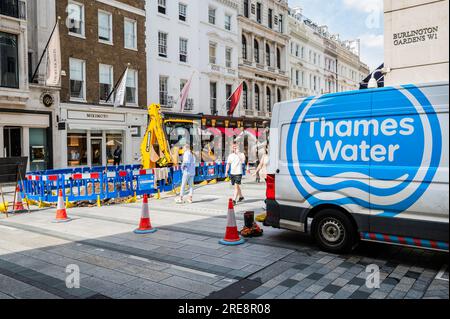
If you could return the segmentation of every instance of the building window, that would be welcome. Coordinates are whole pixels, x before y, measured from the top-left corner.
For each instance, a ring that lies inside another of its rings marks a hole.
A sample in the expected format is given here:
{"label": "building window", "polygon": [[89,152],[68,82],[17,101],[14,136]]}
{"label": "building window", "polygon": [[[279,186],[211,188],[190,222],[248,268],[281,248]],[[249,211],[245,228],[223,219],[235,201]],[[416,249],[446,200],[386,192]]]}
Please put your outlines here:
{"label": "building window", "polygon": [[137,92],[138,85],[137,87],[138,77],[138,71],[129,69],[128,72],[126,82],[126,103],[127,103],[134,105],[138,105]]}
{"label": "building window", "polygon": [[273,27],[273,9],[269,9],[268,12],[268,26],[271,30]]}
{"label": "building window", "polygon": [[217,83],[213,82],[210,82],[210,106],[212,116],[217,114]]}
{"label": "building window", "polygon": [[243,106],[246,111],[248,108],[248,87],[246,83],[244,81],[243,86]]}
{"label": "building window", "polygon": [[248,0],[244,0],[244,16],[247,18],[249,18],[249,11],[250,13],[249,6],[249,2]]}
{"label": "building window", "polygon": [[186,63],[188,59],[187,60],[188,54],[188,40],[186,39],[180,38],[179,41],[179,56],[180,62],[182,62]]}
{"label": "building window", "polygon": [[284,33],[284,20],[283,15],[279,15],[279,31],[280,33]]}
{"label": "building window", "polygon": [[277,68],[280,69],[281,69],[281,51],[278,47],[277,49]]}
{"label": "building window", "polygon": [[255,100],[255,109],[258,111],[260,111],[260,92],[259,87],[256,83],[254,88]]}
{"label": "building window", "polygon": [[186,84],[187,84],[188,81],[184,79],[183,79],[181,80],[180,81],[180,95],[181,93],[181,92]]}
{"label": "building window", "polygon": [[231,100],[230,98],[233,92],[232,91],[232,85],[228,84],[226,84],[225,89],[227,101],[226,104],[226,108],[228,112],[230,109],[231,104]]}
{"label": "building window", "polygon": [[[109,65],[101,64],[99,66],[99,75],[100,101],[105,103],[113,88],[113,67]],[[111,102],[115,99],[112,95],[108,101],[109,102]]]}
{"label": "building window", "polygon": [[124,34],[125,40],[124,47],[128,49],[132,49],[137,50],[137,22],[134,20],[132,20],[125,18],[124,23]]}
{"label": "building window", "polygon": [[266,64],[267,66],[271,66],[271,52],[270,45],[268,44],[266,44]]}
{"label": "building window", "polygon": [[18,38],[16,35],[0,32],[0,87],[19,88],[19,82],[18,59]]}
{"label": "building window", "polygon": [[69,62],[70,66],[70,95],[71,99],[76,100],[86,100],[85,91],[85,61],[77,59],[70,58]]}
{"label": "building window", "polygon": [[225,53],[226,67],[228,68],[232,68],[232,48],[227,47],[225,52],[226,54]]}
{"label": "building window", "polygon": [[216,64],[216,55],[217,45],[214,43],[210,42],[209,47],[209,60],[210,64]]}
{"label": "building window", "polygon": [[168,13],[165,11],[167,11],[166,4],[166,0],[158,0],[158,13],[164,14]]}
{"label": "building window", "polygon": [[242,56],[244,60],[248,60],[248,55],[247,44],[247,40],[245,36],[243,34],[242,37]]}
{"label": "building window", "polygon": [[109,12],[99,11],[98,14],[98,32],[99,40],[103,42],[110,43],[112,43],[113,40],[112,35],[113,37],[112,30],[112,16]]}
{"label": "building window", "polygon": [[84,16],[84,7],[82,4],[70,1],[68,4],[67,10],[68,14],[68,22],[69,34],[83,36],[85,35]]}
{"label": "building window", "polygon": [[85,165],[87,165],[87,135],[84,130],[77,133],[73,132],[67,134],[67,150],[68,166],[71,167]]}
{"label": "building window", "polygon": [[159,32],[158,35],[158,52],[160,57],[167,57],[167,42],[168,34],[163,32]]}
{"label": "building window", "polygon": [[282,100],[282,93],[280,89],[278,89],[277,92],[277,101],[279,104]]}
{"label": "building window", "polygon": [[160,105],[164,107],[168,107],[168,77],[162,76],[160,76],[159,81],[159,93]]}
{"label": "building window", "polygon": [[262,23],[262,4],[258,2],[256,5],[256,19],[258,23]]}
{"label": "building window", "polygon": [[232,27],[232,17],[229,15],[225,15],[225,29],[229,31],[231,31]]}
{"label": "building window", "polygon": [[182,3],[179,3],[179,20],[185,22],[187,21],[187,5]]}
{"label": "building window", "polygon": [[259,44],[258,40],[255,39],[254,42],[254,58],[256,63],[260,63],[260,59]]}
{"label": "building window", "polygon": [[299,84],[300,80],[300,75],[299,70],[296,70],[295,77],[295,82],[298,87],[300,83]]}
{"label": "building window", "polygon": [[216,23],[216,9],[210,7],[208,11],[209,23],[215,25]]}
{"label": "building window", "polygon": [[267,111],[270,112],[271,112],[272,108],[272,100],[271,91],[269,87],[267,87],[266,90],[266,95]]}

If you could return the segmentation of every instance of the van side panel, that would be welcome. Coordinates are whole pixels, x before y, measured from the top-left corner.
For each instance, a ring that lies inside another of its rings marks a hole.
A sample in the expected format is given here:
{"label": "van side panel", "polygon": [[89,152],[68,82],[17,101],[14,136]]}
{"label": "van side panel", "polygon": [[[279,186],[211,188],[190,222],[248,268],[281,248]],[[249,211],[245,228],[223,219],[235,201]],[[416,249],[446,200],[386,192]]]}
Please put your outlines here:
{"label": "van side panel", "polygon": [[372,161],[371,168],[371,176],[373,180],[371,184],[371,215],[370,232],[448,242],[449,202],[448,182],[449,184],[448,153],[449,146],[448,133],[449,110],[448,103],[448,85],[440,85],[417,87],[408,85],[398,90],[382,90],[373,94],[373,118],[385,124],[386,133],[393,136],[381,134],[373,137],[373,144],[383,145],[388,148],[392,146],[395,151],[384,161]]}

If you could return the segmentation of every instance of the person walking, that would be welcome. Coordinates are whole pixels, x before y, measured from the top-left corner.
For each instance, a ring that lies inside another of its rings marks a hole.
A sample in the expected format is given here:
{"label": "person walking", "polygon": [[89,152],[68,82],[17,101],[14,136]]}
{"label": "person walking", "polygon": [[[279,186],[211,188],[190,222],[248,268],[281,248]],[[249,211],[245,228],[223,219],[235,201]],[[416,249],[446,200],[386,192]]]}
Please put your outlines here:
{"label": "person walking", "polygon": [[112,165],[116,166],[120,165],[122,155],[122,151],[120,147],[120,145],[119,144],[114,152],[113,156],[114,160],[114,164]]}
{"label": "person walking", "polygon": [[260,160],[259,159],[259,164],[253,176],[257,176],[257,182],[259,183],[261,178],[264,180],[266,180],[267,176],[267,167],[269,163],[269,157],[267,153],[267,149],[265,149],[263,154]]}
{"label": "person walking", "polygon": [[196,161],[194,156],[192,152],[192,149],[190,145],[186,144],[183,149],[184,150],[183,159],[182,166],[181,164],[182,170],[182,180],[180,192],[180,197],[175,201],[180,204],[184,203],[185,190],[186,186],[189,186],[189,195],[187,200],[188,204],[193,202],[193,189],[194,185],[195,169]]}
{"label": "person walking", "polygon": [[243,170],[243,165],[246,159],[244,154],[240,152],[237,144],[233,142],[232,149],[232,153],[228,156],[226,168],[226,177],[230,176],[231,183],[234,187],[234,191],[233,202],[235,204],[244,200],[241,187],[242,182]]}

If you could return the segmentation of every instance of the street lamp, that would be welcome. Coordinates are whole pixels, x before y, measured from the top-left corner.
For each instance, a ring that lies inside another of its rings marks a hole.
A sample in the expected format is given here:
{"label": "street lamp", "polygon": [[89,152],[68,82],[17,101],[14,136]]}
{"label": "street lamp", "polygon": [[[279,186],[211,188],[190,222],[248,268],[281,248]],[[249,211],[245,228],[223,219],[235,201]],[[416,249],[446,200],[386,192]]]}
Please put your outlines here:
{"label": "street lamp", "polygon": [[375,74],[379,72],[382,74],[385,74],[385,70],[383,69],[376,69],[372,74],[370,79],[368,83],[368,87],[369,89],[378,88],[378,82],[375,77]]}

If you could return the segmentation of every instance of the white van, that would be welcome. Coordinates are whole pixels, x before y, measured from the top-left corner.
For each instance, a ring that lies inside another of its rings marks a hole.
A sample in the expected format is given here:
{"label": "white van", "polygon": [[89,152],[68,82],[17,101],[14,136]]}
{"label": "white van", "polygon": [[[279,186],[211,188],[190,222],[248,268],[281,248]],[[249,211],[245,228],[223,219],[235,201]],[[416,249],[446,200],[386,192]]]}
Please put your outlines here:
{"label": "white van", "polygon": [[270,135],[270,154],[269,175],[267,179],[267,217],[264,225],[310,233],[323,250],[334,252],[350,251],[359,240],[373,241],[401,245],[448,251],[449,231],[449,83],[441,83],[372,89],[324,95],[279,103],[274,107]]}

